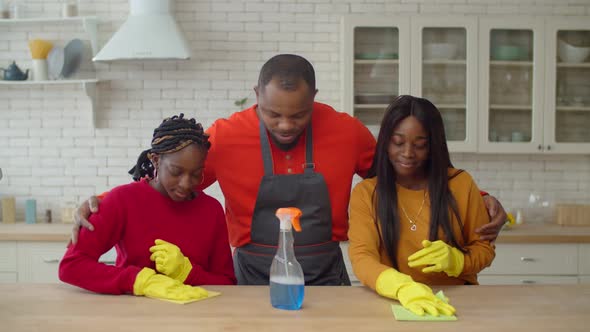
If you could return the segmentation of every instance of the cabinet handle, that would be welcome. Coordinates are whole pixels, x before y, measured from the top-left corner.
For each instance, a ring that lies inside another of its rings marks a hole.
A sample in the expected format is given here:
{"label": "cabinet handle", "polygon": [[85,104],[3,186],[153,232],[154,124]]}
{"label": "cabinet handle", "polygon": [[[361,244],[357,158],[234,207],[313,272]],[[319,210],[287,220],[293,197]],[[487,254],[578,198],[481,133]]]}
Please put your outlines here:
{"label": "cabinet handle", "polygon": [[521,280],[521,283],[524,284],[534,284],[537,282],[534,280],[528,280],[524,279],[526,280]]}
{"label": "cabinet handle", "polygon": [[538,146],[538,150],[542,150],[542,145],[539,144]]}
{"label": "cabinet handle", "polygon": [[59,259],[57,258],[42,258],[43,262],[48,263],[58,263],[59,261]]}
{"label": "cabinet handle", "polygon": [[551,146],[549,144],[547,147],[547,150],[551,150]]}
{"label": "cabinet handle", "polygon": [[534,258],[528,257],[522,257],[519,259],[523,262],[534,262],[535,260]]}

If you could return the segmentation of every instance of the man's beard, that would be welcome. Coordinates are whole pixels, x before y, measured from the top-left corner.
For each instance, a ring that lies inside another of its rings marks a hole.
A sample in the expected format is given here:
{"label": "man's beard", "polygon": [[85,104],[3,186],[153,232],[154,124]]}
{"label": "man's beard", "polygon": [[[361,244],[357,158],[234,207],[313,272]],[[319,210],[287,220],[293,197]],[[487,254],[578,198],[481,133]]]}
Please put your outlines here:
{"label": "man's beard", "polygon": [[299,140],[302,135],[300,134],[290,143],[285,144],[278,141],[272,133],[271,132],[270,136],[273,142],[280,150],[284,151],[288,151],[294,148],[297,144]]}

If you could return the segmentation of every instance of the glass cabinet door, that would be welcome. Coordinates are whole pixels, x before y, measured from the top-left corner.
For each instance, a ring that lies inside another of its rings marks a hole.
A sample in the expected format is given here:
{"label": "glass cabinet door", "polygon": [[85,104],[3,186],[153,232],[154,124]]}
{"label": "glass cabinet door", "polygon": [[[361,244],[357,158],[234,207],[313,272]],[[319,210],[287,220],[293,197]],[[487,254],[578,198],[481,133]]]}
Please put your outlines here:
{"label": "glass cabinet door", "polygon": [[375,136],[377,135],[383,115],[388,105],[398,96],[403,93],[408,93],[407,71],[409,66],[402,66],[409,56],[409,50],[407,46],[407,19],[400,21],[392,19],[381,22],[360,18],[345,18],[343,25],[344,51],[344,65],[343,72],[345,89],[344,104],[345,110],[356,117],[368,127]]}
{"label": "glass cabinet door", "polygon": [[482,111],[480,121],[480,151],[489,152],[529,152],[542,149],[543,136],[542,129],[543,106],[541,97],[543,60],[541,47],[542,21],[507,21],[507,22],[483,20],[483,27],[480,31],[480,47],[483,53],[480,58],[482,71],[480,93],[481,97],[480,106]]}
{"label": "glass cabinet door", "polygon": [[476,151],[476,101],[477,97],[476,80],[477,71],[476,67],[477,51],[477,44],[475,40],[477,26],[475,21],[468,18],[442,19],[426,18],[421,17],[412,21],[413,42],[412,94],[424,97],[429,100],[438,108],[442,115],[449,149],[454,152],[461,152]]}
{"label": "glass cabinet door", "polygon": [[558,152],[589,153],[590,149],[590,23],[586,20],[551,21],[547,27],[547,80],[545,128],[547,140],[544,146],[546,150]]}

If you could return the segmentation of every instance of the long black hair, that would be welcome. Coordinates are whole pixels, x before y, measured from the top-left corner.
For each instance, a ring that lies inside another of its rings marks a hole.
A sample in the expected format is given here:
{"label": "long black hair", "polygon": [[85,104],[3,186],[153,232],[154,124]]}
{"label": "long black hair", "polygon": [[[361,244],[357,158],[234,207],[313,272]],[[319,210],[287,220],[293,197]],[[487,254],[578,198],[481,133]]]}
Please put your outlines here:
{"label": "long black hair", "polygon": [[136,164],[128,173],[132,175],[134,181],[138,181],[144,177],[153,178],[155,169],[150,159],[150,154],[162,154],[171,153],[182,149],[190,144],[196,144],[202,147],[207,151],[210,147],[209,136],[205,134],[202,125],[193,118],[189,119],[184,118],[184,114],[181,112],[179,116],[174,116],[164,119],[160,125],[154,131],[150,149],[143,151],[138,158]]}
{"label": "long black hair", "polygon": [[[438,109],[428,100],[403,94],[397,98],[387,108],[382,121],[373,162],[367,177],[377,177],[377,182],[373,197],[376,223],[380,226],[382,241],[394,268],[398,268],[397,259],[397,251],[399,243],[399,237],[400,217],[398,211],[398,197],[396,187],[396,172],[389,159],[388,150],[394,130],[406,117],[413,116],[421,123],[427,133],[428,145],[428,157],[425,163],[425,170],[428,180],[428,189],[430,205],[430,218],[429,241],[437,240],[439,229],[442,229],[447,241],[453,246],[462,249],[452,231],[450,213],[454,214],[462,229],[463,225],[458,210],[456,201],[449,189],[448,183],[449,179],[448,168],[453,166],[450,159],[447,145],[442,117]],[[460,171],[450,177],[458,175]]]}

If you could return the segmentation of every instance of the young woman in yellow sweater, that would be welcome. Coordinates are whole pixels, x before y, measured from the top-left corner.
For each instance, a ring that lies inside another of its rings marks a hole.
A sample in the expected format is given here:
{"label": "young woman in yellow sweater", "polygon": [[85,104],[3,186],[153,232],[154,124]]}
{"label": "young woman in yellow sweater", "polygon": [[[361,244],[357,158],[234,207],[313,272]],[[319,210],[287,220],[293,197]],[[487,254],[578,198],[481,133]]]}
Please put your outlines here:
{"label": "young woman in yellow sweater", "polygon": [[493,246],[487,241],[481,241],[474,230],[490,221],[479,190],[471,177],[467,172],[453,168],[448,151],[441,114],[433,104],[425,99],[409,96],[399,96],[388,108],[382,122],[372,167],[367,178],[356,186],[351,194],[348,238],[350,242],[349,253],[354,272],[361,282],[383,296],[399,300],[404,307],[417,314],[450,315],[456,311],[452,306],[435,297],[429,285],[454,285],[477,284],[477,273],[491,264],[495,254]]}

